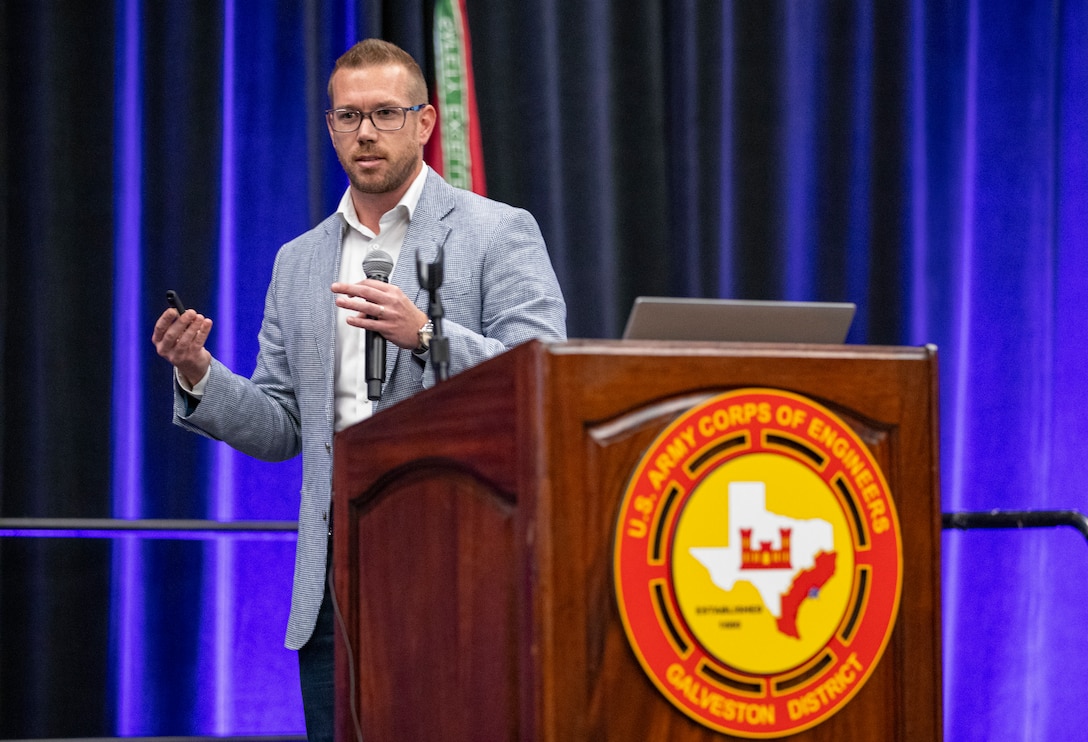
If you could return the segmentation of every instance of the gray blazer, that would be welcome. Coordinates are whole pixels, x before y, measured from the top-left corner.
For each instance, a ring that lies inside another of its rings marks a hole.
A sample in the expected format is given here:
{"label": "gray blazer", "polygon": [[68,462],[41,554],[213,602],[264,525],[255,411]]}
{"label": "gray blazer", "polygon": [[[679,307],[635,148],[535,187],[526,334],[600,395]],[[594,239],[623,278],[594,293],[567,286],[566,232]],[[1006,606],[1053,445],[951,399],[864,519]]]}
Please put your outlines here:
{"label": "gray blazer", "polygon": [[[330,287],[339,274],[340,249],[345,222],[336,213],[311,230],[283,246],[278,253],[266,297],[256,367],[250,379],[235,374],[214,359],[202,400],[196,406],[175,383],[174,421],[178,425],[227,444],[260,460],[281,461],[303,453],[303,472],[292,602],[285,644],[294,650],[303,646],[312,634],[323,595],[331,507],[334,349],[336,309]],[[453,187],[432,171],[427,179],[391,278],[426,313],[429,295],[418,286],[416,256],[433,262],[439,246],[444,246],[443,328],[449,340],[451,375],[533,338],[549,342],[565,340],[565,305],[538,226],[529,213]],[[390,344],[387,355],[387,380],[377,412],[435,383],[433,369],[420,363],[407,351]]]}

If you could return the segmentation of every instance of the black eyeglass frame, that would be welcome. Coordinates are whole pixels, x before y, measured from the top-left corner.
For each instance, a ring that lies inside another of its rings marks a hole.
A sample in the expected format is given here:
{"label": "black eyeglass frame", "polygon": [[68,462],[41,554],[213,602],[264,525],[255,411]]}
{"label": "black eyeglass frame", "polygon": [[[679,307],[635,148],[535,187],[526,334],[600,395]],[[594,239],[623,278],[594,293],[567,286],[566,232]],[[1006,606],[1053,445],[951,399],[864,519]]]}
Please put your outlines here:
{"label": "black eyeglass frame", "polygon": [[[420,111],[429,104],[422,103],[411,106],[383,106],[368,112],[348,107],[331,109],[326,109],[325,116],[331,128],[338,133],[352,133],[357,131],[361,128],[363,121],[369,119],[375,130],[385,132],[392,132],[402,130],[407,120],[407,113]],[[372,115],[384,111],[400,111],[402,116],[399,126],[392,128],[385,128],[377,123]],[[350,129],[336,129],[334,115],[338,112],[351,112],[359,115],[358,124]]]}

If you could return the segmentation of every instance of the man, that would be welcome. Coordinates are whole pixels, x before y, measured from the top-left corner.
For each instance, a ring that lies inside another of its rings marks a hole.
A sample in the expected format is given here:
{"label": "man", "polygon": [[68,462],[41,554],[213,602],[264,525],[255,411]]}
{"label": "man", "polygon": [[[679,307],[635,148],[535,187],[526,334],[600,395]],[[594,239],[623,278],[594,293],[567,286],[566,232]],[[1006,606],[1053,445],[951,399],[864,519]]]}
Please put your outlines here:
{"label": "man", "polygon": [[[443,329],[449,341],[449,370],[452,375],[533,337],[552,342],[565,339],[565,306],[537,224],[527,212],[449,186],[423,162],[423,148],[435,127],[437,112],[427,102],[425,79],[415,61],[395,45],[373,39],[356,44],[338,60],[329,80],[327,122],[332,142],[350,183],[336,214],[279,249],[266,298],[256,368],[250,379],[229,372],[205,347],[213,321],[189,308],[180,316],[170,308],[156,321],[152,339],[158,353],[175,367],[175,423],[263,460],[283,460],[302,452],[303,474],[294,583],[286,646],[298,650],[308,738],[331,739],[333,702],[332,623],[326,571],[329,549],[333,433],[435,383],[429,357],[428,295],[417,283],[416,258],[434,262],[440,246],[444,250]],[[370,329],[388,340],[386,383],[374,408],[367,398],[363,336]],[[362,263],[368,251],[379,247],[395,259],[389,283],[364,278]]]}

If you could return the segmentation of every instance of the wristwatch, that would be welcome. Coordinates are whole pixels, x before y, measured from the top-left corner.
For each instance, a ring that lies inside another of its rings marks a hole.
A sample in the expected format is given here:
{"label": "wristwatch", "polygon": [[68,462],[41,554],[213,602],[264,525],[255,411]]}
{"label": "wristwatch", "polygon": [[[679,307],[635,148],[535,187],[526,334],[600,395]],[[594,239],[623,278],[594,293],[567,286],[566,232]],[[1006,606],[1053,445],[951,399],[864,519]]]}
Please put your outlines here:
{"label": "wristwatch", "polygon": [[434,334],[434,329],[433,322],[428,319],[426,323],[418,330],[417,337],[418,339],[417,346],[414,352],[417,354],[422,354],[427,352]]}

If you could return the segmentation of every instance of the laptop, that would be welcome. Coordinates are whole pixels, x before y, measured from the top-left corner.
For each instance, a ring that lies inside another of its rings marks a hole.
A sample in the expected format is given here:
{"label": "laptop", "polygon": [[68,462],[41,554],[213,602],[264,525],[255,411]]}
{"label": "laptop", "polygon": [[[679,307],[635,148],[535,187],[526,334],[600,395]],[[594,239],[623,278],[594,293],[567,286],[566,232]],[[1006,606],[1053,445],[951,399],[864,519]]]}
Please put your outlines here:
{"label": "laptop", "polygon": [[856,304],[845,302],[815,302],[769,301],[660,297],[637,297],[633,305],[623,335],[623,339],[735,342],[812,343],[840,344],[844,342],[856,310]]}

